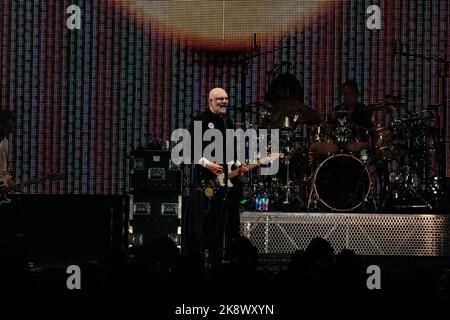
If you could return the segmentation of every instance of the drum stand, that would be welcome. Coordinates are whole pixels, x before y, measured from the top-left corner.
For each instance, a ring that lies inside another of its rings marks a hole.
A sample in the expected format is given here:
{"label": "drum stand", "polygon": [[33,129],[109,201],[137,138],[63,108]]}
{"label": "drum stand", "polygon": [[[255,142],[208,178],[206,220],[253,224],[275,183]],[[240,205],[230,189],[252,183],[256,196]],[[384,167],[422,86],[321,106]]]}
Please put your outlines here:
{"label": "drum stand", "polygon": [[[372,185],[372,180],[369,181],[370,185],[370,190],[369,194],[371,195],[373,208],[376,213],[378,211],[376,203],[375,195],[375,191]],[[358,184],[358,189],[360,186],[362,181],[361,180],[363,176],[364,171],[365,169],[368,173],[369,171],[369,178],[372,179],[372,174],[370,173],[369,166],[370,163],[367,159],[366,161],[360,160],[362,161],[364,165],[364,169],[361,173],[361,176],[360,181]],[[370,201],[366,198],[360,205],[360,208],[364,203],[368,203]]]}
{"label": "drum stand", "polygon": [[289,148],[287,148],[288,153],[287,154],[285,158],[286,170],[286,178],[285,195],[285,199],[283,203],[285,205],[289,204],[289,172],[290,160]]}
{"label": "drum stand", "polygon": [[386,196],[380,209],[380,213],[384,210],[389,200],[392,198],[393,194],[397,195],[403,195],[407,194],[413,199],[417,198],[424,204],[420,205],[416,205],[412,204],[408,205],[400,205],[394,206],[398,209],[415,208],[427,208],[431,210],[434,208],[427,200],[422,197],[419,192],[412,187],[407,185],[407,182],[403,181],[396,181],[391,183],[390,183],[388,192]]}
{"label": "drum stand", "polygon": [[372,200],[372,204],[374,208],[374,212],[378,212],[378,208],[376,202],[376,196],[375,191],[373,187],[371,187],[371,191],[370,192]]}
{"label": "drum stand", "polygon": [[309,194],[307,206],[307,209],[309,212],[313,204],[314,206],[314,208],[317,209],[317,196],[314,197],[315,193],[315,191],[313,187],[311,187],[311,190]]}

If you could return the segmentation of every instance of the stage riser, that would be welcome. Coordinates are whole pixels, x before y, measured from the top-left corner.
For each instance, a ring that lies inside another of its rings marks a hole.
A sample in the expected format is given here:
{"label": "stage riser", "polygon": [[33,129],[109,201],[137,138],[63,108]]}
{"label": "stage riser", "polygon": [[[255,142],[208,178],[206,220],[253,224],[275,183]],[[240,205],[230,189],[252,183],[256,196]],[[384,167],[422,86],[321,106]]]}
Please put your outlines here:
{"label": "stage riser", "polygon": [[418,256],[450,256],[450,217],[445,215],[395,214],[326,213],[296,213],[274,212],[267,213],[249,212],[242,212],[241,217],[241,234],[249,238],[258,249],[258,253],[267,254],[290,253],[299,249],[305,249],[313,238],[320,237],[329,241],[337,254],[343,249],[352,249],[359,255]]}

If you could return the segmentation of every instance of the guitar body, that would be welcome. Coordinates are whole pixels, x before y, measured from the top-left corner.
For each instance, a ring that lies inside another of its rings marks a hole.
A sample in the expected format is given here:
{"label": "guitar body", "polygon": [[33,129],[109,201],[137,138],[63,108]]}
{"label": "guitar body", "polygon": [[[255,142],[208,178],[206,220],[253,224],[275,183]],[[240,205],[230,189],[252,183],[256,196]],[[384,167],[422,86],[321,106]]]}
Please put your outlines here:
{"label": "guitar body", "polygon": [[[207,198],[211,200],[216,194],[218,192],[219,188],[224,188],[225,186],[225,174],[223,173],[213,178],[205,176],[210,175],[212,174],[208,172],[202,179],[201,183],[202,187],[201,187],[203,195]],[[228,164],[228,172],[232,172],[230,171],[235,168],[234,164]],[[229,188],[233,187],[232,179],[229,179],[227,185]]]}
{"label": "guitar body", "polygon": [[[236,182],[236,180],[239,175],[239,171],[234,164],[228,164],[228,180],[225,186],[225,174],[223,173],[215,177],[215,179],[203,179],[202,184],[202,192],[208,199],[212,199],[220,187],[225,188],[225,187],[229,188],[233,187],[233,181]],[[257,167],[268,162],[284,157],[284,153],[276,153],[259,160],[255,163],[247,165],[247,169],[252,169]]]}
{"label": "guitar body", "polygon": [[[216,177],[217,184],[222,187],[225,187],[225,174],[223,173]],[[227,164],[229,173],[236,169],[236,166],[233,164]],[[232,186],[233,188],[233,184],[232,182],[233,178],[227,180],[227,187],[231,188]]]}
{"label": "guitar body", "polygon": [[[8,185],[8,179],[10,179],[10,176],[6,176],[0,179],[0,205],[8,203],[12,201],[8,198],[8,194],[14,190],[11,186]],[[49,181],[53,181],[60,180],[64,179],[64,176],[60,174],[52,172],[42,178],[33,179],[26,181],[22,183],[22,187],[34,184],[37,184],[42,183],[48,180]]]}

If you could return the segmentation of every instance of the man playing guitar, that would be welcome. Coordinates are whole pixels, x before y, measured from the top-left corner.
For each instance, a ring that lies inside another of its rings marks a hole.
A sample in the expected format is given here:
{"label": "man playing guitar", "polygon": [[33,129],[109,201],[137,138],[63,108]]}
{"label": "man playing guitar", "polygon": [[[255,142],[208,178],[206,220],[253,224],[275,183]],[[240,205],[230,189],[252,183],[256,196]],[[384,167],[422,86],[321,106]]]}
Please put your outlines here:
{"label": "man playing guitar", "polygon": [[[224,163],[216,163],[203,157],[194,165],[192,177],[193,192],[190,202],[190,208],[185,220],[185,232],[187,253],[197,255],[208,251],[210,260],[214,262],[220,262],[223,255],[223,248],[235,237],[239,236],[239,202],[241,198],[242,186],[237,176],[233,181],[233,188],[219,187],[213,195],[205,197],[204,181],[213,180],[224,173]],[[218,129],[224,138],[223,147],[228,148],[225,136],[226,129],[234,129],[234,122],[227,116],[228,102],[228,94],[223,88],[215,88],[210,91],[208,98],[208,105],[205,111],[197,115],[194,120],[202,123],[202,134],[209,129]],[[241,165],[239,169],[239,175],[245,174],[248,170],[246,165]],[[192,135],[194,134],[193,123],[190,130]],[[207,146],[205,141],[202,150]],[[227,154],[225,149],[223,154]]]}
{"label": "man playing guitar", "polygon": [[[14,183],[8,167],[8,136],[14,132],[16,119],[14,113],[3,108],[0,112],[0,190],[6,188],[13,192],[20,192],[22,189],[22,185]],[[1,224],[0,237],[1,243],[8,243],[13,239],[18,239],[23,238],[20,234],[21,229],[22,229],[20,220],[15,213],[14,205],[7,203],[0,204],[1,216]]]}
{"label": "man playing guitar", "polygon": [[15,184],[10,173],[8,169],[8,145],[9,143],[8,138],[9,134],[14,133],[16,120],[15,115],[11,111],[4,109],[0,110],[0,180],[13,191],[20,192],[22,188],[20,184]]}

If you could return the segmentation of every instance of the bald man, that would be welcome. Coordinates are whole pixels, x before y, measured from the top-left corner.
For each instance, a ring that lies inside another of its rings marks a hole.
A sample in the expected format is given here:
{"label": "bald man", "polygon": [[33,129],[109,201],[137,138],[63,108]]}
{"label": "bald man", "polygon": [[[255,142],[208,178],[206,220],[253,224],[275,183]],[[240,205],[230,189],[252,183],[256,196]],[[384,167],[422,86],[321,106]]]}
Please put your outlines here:
{"label": "bald man", "polygon": [[[213,264],[221,261],[223,257],[223,250],[232,239],[239,237],[239,203],[242,197],[242,184],[239,177],[232,179],[233,188],[220,187],[215,189],[213,197],[207,197],[205,191],[205,182],[215,180],[217,176],[224,173],[224,163],[214,163],[211,159],[203,157],[193,166],[191,195],[188,213],[185,218],[184,225],[185,242],[187,253],[204,256],[208,253],[209,259]],[[221,131],[223,138],[223,154],[225,159],[226,151],[230,149],[226,141],[226,129],[234,129],[234,123],[227,114],[229,100],[227,92],[221,88],[214,88],[208,94],[208,105],[205,111],[197,115],[191,125],[191,135],[193,136],[194,121],[200,121],[202,125],[202,136],[207,129],[217,129]],[[246,166],[239,166],[240,173],[244,174],[248,170]],[[203,142],[203,151],[207,145],[211,142]]]}

